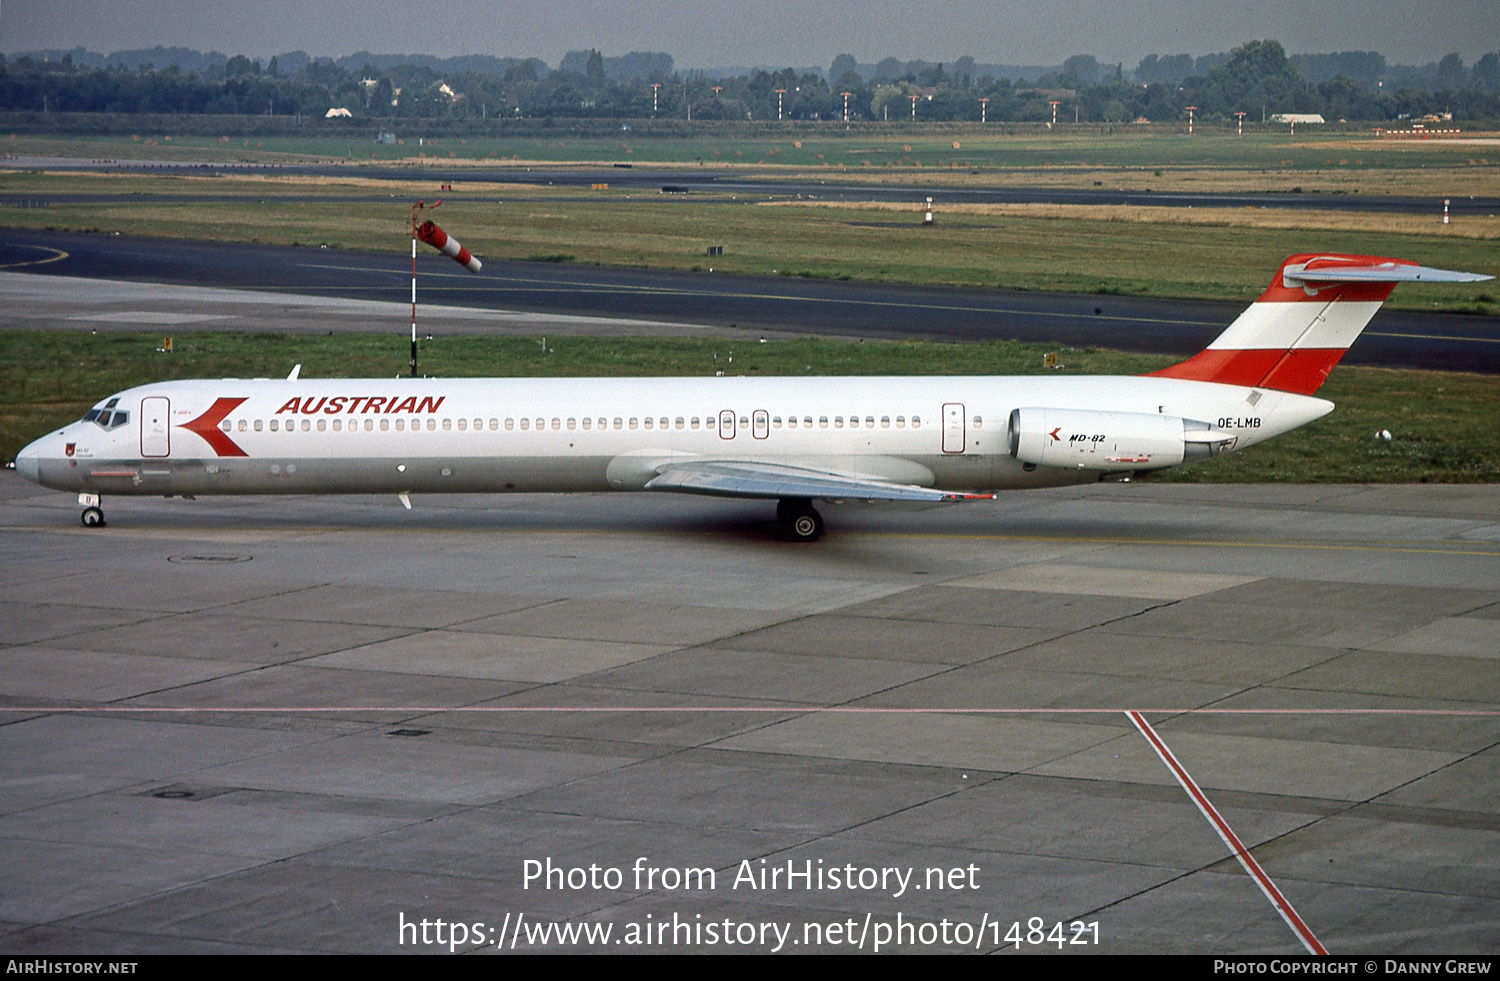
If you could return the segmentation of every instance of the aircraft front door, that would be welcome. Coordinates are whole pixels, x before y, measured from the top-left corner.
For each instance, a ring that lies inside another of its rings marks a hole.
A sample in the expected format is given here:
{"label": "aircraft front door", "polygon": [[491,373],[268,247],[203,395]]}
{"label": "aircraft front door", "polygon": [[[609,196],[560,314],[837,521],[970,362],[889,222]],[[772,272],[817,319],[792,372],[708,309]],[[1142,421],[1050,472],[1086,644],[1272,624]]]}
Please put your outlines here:
{"label": "aircraft front door", "polygon": [[140,416],[140,443],[141,455],[146,458],[166,458],[170,451],[169,422],[169,400],[164,397],[147,397],[142,400]]}
{"label": "aircraft front door", "polygon": [[943,406],[943,426],[942,449],[944,453],[955,454],[964,452],[966,441],[965,418],[965,406],[960,403],[948,403]]}
{"label": "aircraft front door", "polygon": [[718,428],[721,439],[731,439],[735,438],[736,432],[736,424],[735,413],[731,410],[721,410]]}

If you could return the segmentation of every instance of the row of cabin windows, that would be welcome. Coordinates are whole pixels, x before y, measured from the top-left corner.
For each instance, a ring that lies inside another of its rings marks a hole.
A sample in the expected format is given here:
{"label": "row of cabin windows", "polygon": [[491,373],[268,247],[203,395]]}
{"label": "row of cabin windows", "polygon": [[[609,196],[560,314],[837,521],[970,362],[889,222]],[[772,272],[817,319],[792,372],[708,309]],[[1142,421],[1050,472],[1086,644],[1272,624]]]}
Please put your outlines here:
{"label": "row of cabin windows", "polygon": [[[717,429],[717,417],[670,417],[593,418],[550,418],[508,418],[503,421],[504,430],[584,430],[661,429]],[[344,419],[320,419],[254,420],[222,421],[219,426],[224,432],[269,431],[341,431],[345,430]],[[410,430],[498,431],[503,424],[498,418],[450,419],[410,419]],[[908,424],[906,416],[881,416],[877,425],[876,417],[838,416],[831,417],[832,428],[841,428],[905,428]],[[769,422],[773,429],[830,428],[830,417],[795,416],[775,416]],[[407,431],[408,419],[398,416],[394,420],[382,417],[378,421],[379,431]],[[377,419],[363,418],[363,432],[376,431]],[[751,426],[750,417],[739,417],[738,424],[742,430]],[[348,421],[348,431],[359,431],[359,419]],[[910,428],[921,428],[920,416],[911,416]],[[975,416],[972,424],[977,428],[983,425],[981,417]]]}

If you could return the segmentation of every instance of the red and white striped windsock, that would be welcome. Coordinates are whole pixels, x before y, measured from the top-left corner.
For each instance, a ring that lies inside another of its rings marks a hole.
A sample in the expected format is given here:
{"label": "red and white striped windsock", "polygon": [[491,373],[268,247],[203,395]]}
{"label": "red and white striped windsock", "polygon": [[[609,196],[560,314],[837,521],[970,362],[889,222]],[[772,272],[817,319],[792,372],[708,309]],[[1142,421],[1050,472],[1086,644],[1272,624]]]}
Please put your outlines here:
{"label": "red and white striped windsock", "polygon": [[477,273],[481,271],[482,263],[465,248],[431,220],[426,220],[416,229],[416,237],[453,259],[473,272]]}

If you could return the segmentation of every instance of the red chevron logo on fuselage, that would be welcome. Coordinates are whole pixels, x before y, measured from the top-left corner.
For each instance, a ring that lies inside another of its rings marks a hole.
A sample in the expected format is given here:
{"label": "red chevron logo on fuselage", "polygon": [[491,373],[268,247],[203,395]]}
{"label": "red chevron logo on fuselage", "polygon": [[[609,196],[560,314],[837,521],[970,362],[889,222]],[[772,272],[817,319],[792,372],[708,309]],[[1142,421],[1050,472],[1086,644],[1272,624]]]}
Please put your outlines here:
{"label": "red chevron logo on fuselage", "polygon": [[205,413],[187,423],[177,426],[194,433],[204,439],[219,457],[245,457],[249,456],[227,434],[218,428],[224,418],[247,399],[243,398],[217,398]]}

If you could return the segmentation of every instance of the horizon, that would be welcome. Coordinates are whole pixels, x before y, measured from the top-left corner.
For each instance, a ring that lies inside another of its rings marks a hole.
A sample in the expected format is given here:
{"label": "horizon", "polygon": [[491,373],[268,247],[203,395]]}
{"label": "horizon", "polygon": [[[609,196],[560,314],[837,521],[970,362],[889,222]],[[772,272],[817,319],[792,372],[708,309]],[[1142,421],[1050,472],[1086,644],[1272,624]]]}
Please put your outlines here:
{"label": "horizon", "polygon": [[206,19],[201,5],[183,0],[12,0],[0,10],[0,47],[8,56],[32,51],[86,49],[103,55],[163,46],[261,59],[296,51],[335,60],[355,53],[533,58],[555,67],[567,52],[596,48],[609,57],[640,50],[670,54],[677,71],[827,66],[845,52],[866,65],[888,58],[946,64],[966,56],[985,64],[1052,67],[1077,54],[1133,69],[1147,55],[1224,53],[1251,40],[1277,40],[1290,55],[1375,51],[1392,64],[1424,65],[1456,52],[1468,65],[1496,49],[1500,34],[1500,5],[1490,0],[1437,0],[1425,7],[1422,30],[1409,28],[1410,5],[1392,0],[1256,0],[1230,8],[1210,0],[1013,0],[1001,10],[983,0],[935,0],[914,18],[909,7],[889,0],[824,0],[816,4],[766,0],[752,8],[720,0],[619,0],[605,5],[581,0],[473,0],[460,14],[446,9],[417,12],[386,0],[268,0],[253,7],[215,7]]}

